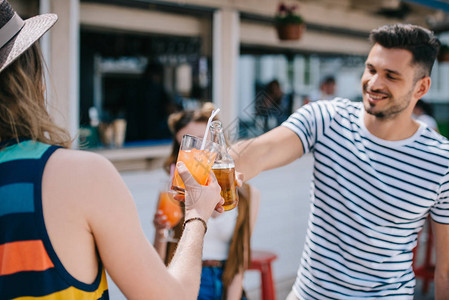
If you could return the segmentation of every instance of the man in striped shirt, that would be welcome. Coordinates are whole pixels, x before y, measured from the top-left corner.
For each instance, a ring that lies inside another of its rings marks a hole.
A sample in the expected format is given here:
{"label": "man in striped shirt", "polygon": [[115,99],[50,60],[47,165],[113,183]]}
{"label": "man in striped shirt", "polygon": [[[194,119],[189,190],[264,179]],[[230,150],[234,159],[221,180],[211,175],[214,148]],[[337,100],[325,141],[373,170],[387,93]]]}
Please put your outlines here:
{"label": "man in striped shirt", "polygon": [[281,126],[255,139],[240,142],[233,146],[233,154],[238,172],[242,172],[247,180],[266,170],[285,165],[310,152],[315,158],[312,181],[311,206],[305,245],[296,281],[288,299],[411,299],[414,293],[415,281],[412,265],[412,250],[416,245],[418,233],[422,228],[427,216],[431,216],[436,248],[435,293],[436,299],[449,299],[449,258],[449,252],[445,250],[449,242],[449,141],[425,125],[411,119],[414,104],[427,93],[431,83],[430,74],[440,43],[427,29],[411,25],[398,24],[383,26],[370,32],[372,45],[361,81],[364,102],[352,102],[346,99],[337,98],[331,101],[318,101],[300,108]]}

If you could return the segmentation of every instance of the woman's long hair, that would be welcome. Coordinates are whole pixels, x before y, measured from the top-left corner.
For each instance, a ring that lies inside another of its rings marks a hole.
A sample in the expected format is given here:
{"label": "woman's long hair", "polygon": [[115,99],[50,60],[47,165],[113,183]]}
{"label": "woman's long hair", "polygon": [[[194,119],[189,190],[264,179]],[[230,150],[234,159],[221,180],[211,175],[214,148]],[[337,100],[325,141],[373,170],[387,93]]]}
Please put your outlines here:
{"label": "woman's long hair", "polygon": [[47,111],[46,107],[43,65],[43,60],[38,43],[34,43],[31,47],[18,57],[16,61],[6,68],[0,74],[0,142],[12,139],[19,141],[20,138],[30,139],[48,144],[57,145],[67,148],[71,147],[71,141],[69,133],[65,130],[55,125]]}

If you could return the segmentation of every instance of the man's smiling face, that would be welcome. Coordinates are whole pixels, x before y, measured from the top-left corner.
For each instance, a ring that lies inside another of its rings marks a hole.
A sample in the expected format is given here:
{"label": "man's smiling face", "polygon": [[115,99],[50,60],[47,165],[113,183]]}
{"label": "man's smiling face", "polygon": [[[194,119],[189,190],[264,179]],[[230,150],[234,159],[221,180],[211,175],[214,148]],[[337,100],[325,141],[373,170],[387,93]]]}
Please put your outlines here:
{"label": "man's smiling face", "polygon": [[365,70],[361,80],[363,92],[363,101],[366,112],[381,119],[389,119],[394,118],[407,109],[411,110],[410,106],[415,104],[416,101],[412,101],[415,88],[417,83],[416,74],[419,70],[418,66],[412,64],[412,53],[407,50],[394,48],[391,49],[385,48],[378,44],[374,44],[365,63]]}

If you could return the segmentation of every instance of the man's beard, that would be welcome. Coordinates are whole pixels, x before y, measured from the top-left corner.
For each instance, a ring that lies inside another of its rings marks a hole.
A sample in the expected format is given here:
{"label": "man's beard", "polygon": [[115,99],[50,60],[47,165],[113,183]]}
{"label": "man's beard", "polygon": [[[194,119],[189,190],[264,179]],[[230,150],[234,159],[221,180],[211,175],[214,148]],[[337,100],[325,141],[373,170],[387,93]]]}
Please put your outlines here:
{"label": "man's beard", "polygon": [[[411,99],[412,94],[413,90],[404,96],[396,99],[392,97],[390,93],[379,90],[369,90],[375,93],[383,94],[389,98],[389,99],[382,101],[386,101],[395,102],[392,106],[388,107],[384,110],[375,112],[374,110],[377,105],[368,102],[364,105],[367,113],[372,115],[382,120],[391,119],[403,111],[409,106]],[[364,95],[366,98],[367,88],[367,84],[363,84],[363,91]]]}

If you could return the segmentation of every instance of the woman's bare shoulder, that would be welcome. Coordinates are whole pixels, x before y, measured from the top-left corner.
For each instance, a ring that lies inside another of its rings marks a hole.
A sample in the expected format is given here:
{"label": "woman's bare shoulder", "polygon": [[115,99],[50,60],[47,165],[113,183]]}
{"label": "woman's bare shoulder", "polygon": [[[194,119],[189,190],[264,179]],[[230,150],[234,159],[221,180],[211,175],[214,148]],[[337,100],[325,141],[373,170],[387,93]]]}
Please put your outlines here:
{"label": "woman's bare shoulder", "polygon": [[89,177],[96,176],[103,173],[105,175],[116,173],[117,171],[110,161],[104,157],[96,153],[82,150],[62,149],[58,149],[51,157],[48,163],[48,168],[50,168],[56,172],[73,176],[80,175]]}
{"label": "woman's bare shoulder", "polygon": [[249,185],[251,201],[252,203],[256,202],[259,203],[260,201],[260,191],[255,187],[251,185]]}
{"label": "woman's bare shoulder", "polygon": [[58,162],[58,164],[70,164],[79,165],[80,167],[84,167],[88,166],[93,163],[95,166],[102,165],[107,165],[111,163],[105,157],[98,154],[90,151],[69,149],[59,149],[52,155],[52,159]]}
{"label": "woman's bare shoulder", "polygon": [[66,191],[70,193],[69,195],[78,196],[87,190],[103,191],[116,189],[118,185],[122,185],[121,178],[118,172],[111,162],[104,157],[98,154],[92,152],[80,150],[62,149],[58,149],[50,158],[46,166],[44,174],[44,180],[46,179],[53,191],[61,192]]}
{"label": "woman's bare shoulder", "polygon": [[250,220],[250,228],[251,232],[252,232],[255,226],[257,218],[259,212],[260,202],[261,195],[259,190],[253,186],[248,184],[248,188],[250,192]]}
{"label": "woman's bare shoulder", "polygon": [[245,183],[240,187],[238,188],[239,194],[240,196],[245,198],[249,200],[252,203],[258,204],[260,200],[260,191],[255,187],[254,186],[247,183]]}

